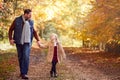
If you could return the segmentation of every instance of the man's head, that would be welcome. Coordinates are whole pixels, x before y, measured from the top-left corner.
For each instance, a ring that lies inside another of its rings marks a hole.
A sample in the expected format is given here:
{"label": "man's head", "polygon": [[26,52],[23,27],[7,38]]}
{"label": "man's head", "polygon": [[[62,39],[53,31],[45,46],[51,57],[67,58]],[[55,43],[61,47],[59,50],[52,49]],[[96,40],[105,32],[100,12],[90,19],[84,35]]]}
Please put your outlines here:
{"label": "man's head", "polygon": [[31,18],[31,12],[33,12],[29,9],[25,9],[24,12],[24,16],[26,20],[27,18],[27,20]]}

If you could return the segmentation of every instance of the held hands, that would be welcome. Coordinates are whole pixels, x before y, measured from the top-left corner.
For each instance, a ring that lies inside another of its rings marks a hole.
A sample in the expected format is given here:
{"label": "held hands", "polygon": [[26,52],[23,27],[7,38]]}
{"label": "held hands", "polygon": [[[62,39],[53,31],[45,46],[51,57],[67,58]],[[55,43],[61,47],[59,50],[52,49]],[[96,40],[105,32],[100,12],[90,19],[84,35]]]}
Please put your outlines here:
{"label": "held hands", "polygon": [[37,45],[41,48],[44,48],[44,45],[39,42],[41,41],[37,41]]}
{"label": "held hands", "polygon": [[41,41],[37,41],[37,45],[39,46],[40,42]]}
{"label": "held hands", "polygon": [[37,44],[40,48],[40,43],[41,45],[40,41],[37,41]]}

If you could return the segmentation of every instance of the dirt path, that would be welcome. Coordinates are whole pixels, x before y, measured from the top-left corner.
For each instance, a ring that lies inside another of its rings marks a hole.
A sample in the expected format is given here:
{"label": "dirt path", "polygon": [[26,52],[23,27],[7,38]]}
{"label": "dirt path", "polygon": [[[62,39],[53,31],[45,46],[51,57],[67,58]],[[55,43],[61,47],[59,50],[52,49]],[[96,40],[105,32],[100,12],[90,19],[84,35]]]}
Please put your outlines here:
{"label": "dirt path", "polygon": [[[59,76],[58,78],[50,78],[49,72],[51,65],[46,63],[45,61],[46,55],[45,53],[42,53],[38,50],[40,49],[34,49],[34,52],[32,49],[32,52],[30,56],[30,63],[29,72],[28,77],[29,75],[29,80],[116,80],[120,80],[120,79],[115,78],[117,79],[112,79],[112,77],[104,73],[100,70],[95,67],[94,68],[95,64],[91,63],[89,59],[86,59],[86,58],[82,56],[83,57],[80,57],[76,55],[70,54],[72,53],[67,53],[67,59],[65,63],[66,64],[61,64],[57,65],[58,72]],[[17,66],[17,71],[13,73],[10,79],[8,80],[21,80],[19,76],[19,69]]]}

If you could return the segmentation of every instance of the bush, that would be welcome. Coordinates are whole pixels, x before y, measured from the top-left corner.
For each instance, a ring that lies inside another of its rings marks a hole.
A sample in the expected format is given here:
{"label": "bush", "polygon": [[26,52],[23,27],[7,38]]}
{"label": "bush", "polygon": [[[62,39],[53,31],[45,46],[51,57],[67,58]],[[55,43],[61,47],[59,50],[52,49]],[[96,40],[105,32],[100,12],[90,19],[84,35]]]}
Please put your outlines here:
{"label": "bush", "polygon": [[107,42],[105,47],[106,51],[107,52],[120,53],[120,46],[119,41],[115,40],[110,40],[112,41]]}

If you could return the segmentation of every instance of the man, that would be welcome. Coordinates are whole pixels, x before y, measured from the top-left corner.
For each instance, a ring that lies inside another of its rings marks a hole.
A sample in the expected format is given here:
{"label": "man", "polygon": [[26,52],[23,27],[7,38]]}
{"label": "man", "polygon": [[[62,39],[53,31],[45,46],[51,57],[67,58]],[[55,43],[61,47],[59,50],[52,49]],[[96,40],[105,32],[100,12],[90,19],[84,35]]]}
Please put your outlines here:
{"label": "man", "polygon": [[[18,56],[20,71],[20,77],[22,77],[22,79],[28,79],[28,77],[26,76],[28,72],[29,64],[29,58],[31,46],[33,38],[33,35],[37,41],[38,45],[40,43],[39,38],[33,26],[34,26],[34,24],[32,20],[31,19],[31,15],[32,11],[29,9],[25,9],[24,12],[24,14],[16,18],[15,19],[12,24],[9,30],[9,41],[11,45],[14,45],[15,42],[16,45]],[[13,33],[14,30],[14,35]]]}

